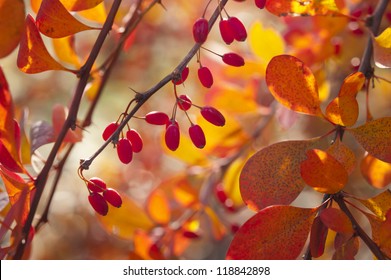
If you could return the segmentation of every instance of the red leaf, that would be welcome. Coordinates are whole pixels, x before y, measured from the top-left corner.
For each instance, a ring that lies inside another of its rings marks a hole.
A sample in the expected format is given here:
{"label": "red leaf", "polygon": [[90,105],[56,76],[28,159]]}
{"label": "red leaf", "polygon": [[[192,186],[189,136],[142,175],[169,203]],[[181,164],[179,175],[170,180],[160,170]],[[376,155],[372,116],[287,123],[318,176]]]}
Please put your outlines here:
{"label": "red leaf", "polygon": [[241,195],[246,204],[252,209],[257,211],[270,205],[281,204],[290,204],[300,194],[306,184],[301,177],[300,172],[300,162],[305,159],[305,151],[311,147],[315,143],[317,139],[303,141],[287,141],[274,144],[260,150],[249,159],[243,168],[239,178]]}
{"label": "red leaf", "polygon": [[36,20],[37,26],[40,32],[45,35],[52,38],[60,38],[64,37],[69,36],[82,31],[95,29],[84,24],[79,21],[70,14],[59,0],[43,0],[37,15]]}
{"label": "red leaf", "polygon": [[324,224],[320,218],[319,216],[314,219],[311,229],[310,240],[310,248],[312,257],[317,258],[323,255],[325,247],[325,245],[328,233],[328,229]]}
{"label": "red leaf", "polygon": [[244,224],[235,235],[233,240],[228,250],[227,259],[240,259],[244,260],[265,259],[276,259],[280,260],[287,259],[296,259],[299,255],[303,248],[307,239],[311,226],[316,214],[316,208],[312,209],[299,208],[291,206],[271,206],[264,209],[257,213]]}
{"label": "red leaf", "polygon": [[0,28],[0,58],[6,57],[16,48],[19,43],[21,36],[23,32],[25,12],[25,6],[24,1],[8,0],[2,0],[0,4],[0,17],[1,21]]}
{"label": "red leaf", "polygon": [[346,233],[352,233],[354,232],[352,224],[348,217],[347,217],[345,213],[338,209],[334,208],[328,208],[324,210],[320,213],[320,217],[323,223],[330,229],[337,232]]}
{"label": "red leaf", "polygon": [[62,70],[66,71],[73,72],[72,70],[66,68],[53,59],[47,50],[40,34],[31,15],[27,15],[25,23],[25,31],[21,39],[20,44],[17,61],[17,65],[20,69],[22,71],[26,73],[37,73],[49,70]]}

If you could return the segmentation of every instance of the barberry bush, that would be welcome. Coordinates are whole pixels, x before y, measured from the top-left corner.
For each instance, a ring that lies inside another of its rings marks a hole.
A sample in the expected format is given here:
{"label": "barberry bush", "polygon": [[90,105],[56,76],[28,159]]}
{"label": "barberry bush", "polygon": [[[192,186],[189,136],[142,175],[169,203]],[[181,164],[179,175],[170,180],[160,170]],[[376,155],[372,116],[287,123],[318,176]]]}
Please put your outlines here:
{"label": "barberry bush", "polygon": [[349,0],[313,1],[285,0],[210,1],[114,0],[40,0],[20,1],[2,0],[0,7],[0,171],[1,259],[8,259],[288,259],[389,259],[391,255],[391,77],[391,6],[388,0],[353,1]]}

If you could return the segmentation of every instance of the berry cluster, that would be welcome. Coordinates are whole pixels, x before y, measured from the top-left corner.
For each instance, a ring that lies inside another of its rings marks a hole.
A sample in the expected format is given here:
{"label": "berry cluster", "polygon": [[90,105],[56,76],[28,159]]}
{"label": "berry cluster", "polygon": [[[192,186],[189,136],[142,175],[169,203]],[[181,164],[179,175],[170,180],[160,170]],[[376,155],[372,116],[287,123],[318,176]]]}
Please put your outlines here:
{"label": "berry cluster", "polygon": [[115,207],[119,208],[122,204],[122,200],[120,194],[115,190],[111,188],[107,188],[106,183],[101,179],[97,177],[94,177],[90,179],[85,181],[90,194],[89,193],[88,199],[90,204],[97,213],[103,216],[107,215],[108,211],[108,203]]}

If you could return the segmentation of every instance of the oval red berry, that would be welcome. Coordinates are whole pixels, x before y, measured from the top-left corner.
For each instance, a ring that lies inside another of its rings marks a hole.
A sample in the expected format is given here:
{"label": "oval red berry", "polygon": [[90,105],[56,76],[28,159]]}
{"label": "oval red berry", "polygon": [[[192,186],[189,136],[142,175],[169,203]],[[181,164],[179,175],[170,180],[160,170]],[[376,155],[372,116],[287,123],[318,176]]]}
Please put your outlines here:
{"label": "oval red berry", "polygon": [[149,124],[158,125],[165,125],[169,122],[169,118],[168,115],[162,112],[157,111],[153,111],[147,114],[146,113],[145,119]]}
{"label": "oval red berry", "polygon": [[103,192],[106,188],[106,183],[101,179],[97,177],[92,177],[88,182],[87,186],[90,191],[95,192]]}
{"label": "oval red berry", "polygon": [[125,138],[122,138],[118,141],[117,146],[117,153],[119,158],[122,163],[127,164],[131,162],[133,157],[133,154],[132,145],[129,139]]}
{"label": "oval red berry", "polygon": [[225,119],[223,115],[216,109],[212,107],[208,106],[206,106],[201,109],[201,114],[204,118],[204,119],[213,124],[217,126],[224,126],[225,124]]}
{"label": "oval red berry", "polygon": [[111,188],[107,188],[107,190],[103,192],[103,196],[105,200],[113,206],[118,208],[121,207],[122,203],[122,199],[119,193],[115,190]]}
{"label": "oval red berry", "polygon": [[238,18],[234,17],[230,17],[228,20],[229,25],[235,39],[235,40],[240,41],[245,41],[247,37],[247,33],[245,28],[243,24]]}
{"label": "oval red berry", "polygon": [[212,87],[213,83],[213,76],[210,70],[206,67],[200,67],[198,70],[198,77],[201,83],[204,87],[208,88]]}
{"label": "oval red berry", "polygon": [[180,132],[179,127],[176,123],[172,123],[167,126],[165,134],[165,141],[166,145],[170,150],[174,151],[179,147],[180,137]]}
{"label": "oval red berry", "polygon": [[189,74],[189,68],[187,67],[185,67],[182,71],[181,75],[179,80],[174,80],[176,81],[172,80],[172,81],[175,85],[179,85],[186,81],[187,78]]}
{"label": "oval red berry", "polygon": [[198,148],[202,149],[206,144],[205,134],[204,133],[202,129],[199,125],[191,125],[193,126],[189,127],[189,133],[192,143]]}
{"label": "oval red berry", "polygon": [[235,40],[234,35],[231,29],[230,25],[226,19],[224,19],[219,22],[219,28],[221,36],[224,42],[229,45]]}
{"label": "oval red berry", "polygon": [[126,138],[129,139],[132,145],[132,151],[136,153],[138,153],[142,150],[143,146],[143,141],[141,135],[134,129],[129,129],[126,134]]}
{"label": "oval red berry", "polygon": [[193,35],[195,42],[203,44],[206,40],[209,32],[209,25],[208,21],[204,18],[200,18],[198,19],[197,19],[193,26]]}
{"label": "oval red berry", "polygon": [[178,105],[178,106],[181,110],[186,111],[192,106],[192,102],[189,96],[185,95],[180,95],[177,101]]}
{"label": "oval red berry", "polygon": [[88,196],[88,199],[90,204],[97,213],[103,216],[107,215],[108,211],[108,205],[106,201],[103,196],[98,193],[94,192]]}
{"label": "oval red berry", "polygon": [[104,141],[107,141],[116,130],[117,129],[119,125],[115,122],[113,122],[109,124],[104,130],[102,134],[102,137]]}
{"label": "oval red berry", "polygon": [[235,53],[227,53],[222,56],[222,58],[223,62],[227,64],[232,66],[239,67],[244,66],[245,63],[243,58],[239,55]]}
{"label": "oval red berry", "polygon": [[255,4],[258,8],[263,9],[265,7],[266,3],[267,0],[255,0]]}

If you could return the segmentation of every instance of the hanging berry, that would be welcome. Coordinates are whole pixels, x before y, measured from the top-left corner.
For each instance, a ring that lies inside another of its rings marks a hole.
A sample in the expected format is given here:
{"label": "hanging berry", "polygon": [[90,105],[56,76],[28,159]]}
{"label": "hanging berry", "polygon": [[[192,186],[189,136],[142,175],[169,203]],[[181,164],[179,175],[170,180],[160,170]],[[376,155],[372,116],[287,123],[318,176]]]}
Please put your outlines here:
{"label": "hanging berry", "polygon": [[230,25],[226,19],[222,19],[219,23],[219,28],[221,36],[224,42],[229,45],[233,42],[235,38],[230,26]]}
{"label": "hanging berry", "polygon": [[109,124],[104,130],[102,134],[102,137],[104,141],[107,141],[116,130],[119,126],[116,122],[113,122]]}
{"label": "hanging berry", "polygon": [[179,147],[180,137],[180,131],[177,122],[173,121],[167,126],[165,133],[165,141],[166,145],[170,150],[174,151]]}
{"label": "hanging berry", "polygon": [[147,114],[146,113],[145,119],[147,123],[155,125],[165,125],[169,122],[169,118],[168,115],[162,112],[157,111],[153,111]]}
{"label": "hanging berry", "polygon": [[243,58],[239,55],[235,53],[227,53],[222,56],[222,61],[228,65],[238,67],[244,66],[245,63]]}
{"label": "hanging berry", "polygon": [[232,32],[235,39],[235,40],[240,41],[245,41],[247,37],[247,33],[245,28],[242,22],[236,17],[229,17],[228,22],[230,29]]}
{"label": "hanging berry", "polygon": [[125,138],[122,138],[118,141],[117,146],[117,153],[119,158],[122,163],[127,164],[131,162],[133,157],[133,154],[132,145],[129,139]]}
{"label": "hanging berry", "polygon": [[172,80],[172,81],[175,85],[179,85],[186,81],[187,78],[189,74],[189,69],[190,68],[186,67],[182,70],[181,74],[180,79],[176,80]]}
{"label": "hanging berry", "polygon": [[205,134],[204,133],[202,129],[199,125],[191,125],[189,128],[189,133],[192,143],[198,148],[203,149],[206,144]]}
{"label": "hanging berry", "polygon": [[192,102],[189,96],[185,95],[180,95],[177,101],[178,106],[181,110],[186,111],[192,106]]}
{"label": "hanging berry", "polygon": [[135,129],[131,129],[126,132],[126,138],[130,140],[132,147],[133,152],[138,153],[142,150],[143,146],[143,141],[141,136]]}
{"label": "hanging berry", "polygon": [[200,43],[201,44],[205,42],[207,38],[209,31],[209,25],[208,21],[204,18],[200,18],[198,19],[197,19],[193,26],[193,36],[196,43]]}
{"label": "hanging berry", "polygon": [[88,196],[88,199],[90,204],[97,213],[103,216],[107,215],[108,211],[108,205],[106,201],[103,196],[98,193],[94,192]]}
{"label": "hanging berry", "polygon": [[94,177],[90,179],[87,184],[88,189],[92,192],[103,192],[106,188],[106,183],[101,179],[97,177]]}
{"label": "hanging berry", "polygon": [[202,85],[207,88],[211,88],[213,84],[213,76],[211,72],[208,67],[203,66],[198,69],[198,77]]}
{"label": "hanging berry", "polygon": [[108,189],[104,191],[103,194],[104,199],[113,206],[119,208],[121,207],[122,203],[122,199],[119,193],[115,190],[111,188],[106,188]]}
{"label": "hanging berry", "polygon": [[213,124],[217,126],[224,126],[225,124],[225,119],[223,115],[216,109],[214,107],[206,106],[201,109],[201,114],[204,118],[206,120],[212,124]]}

